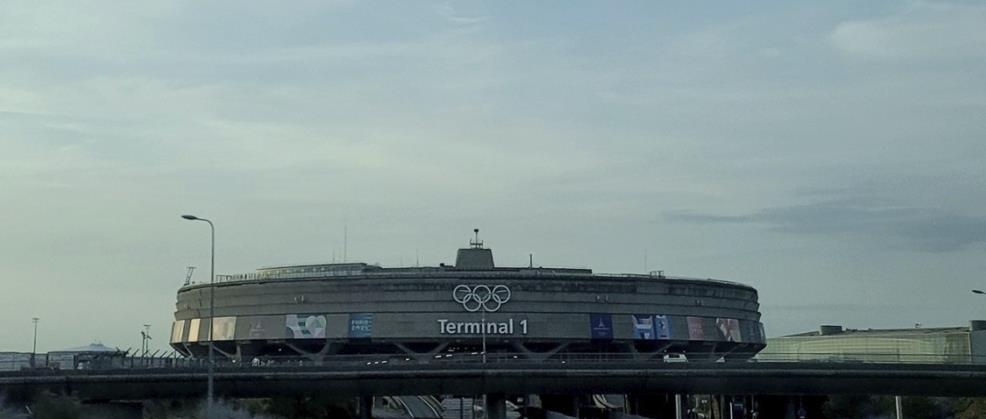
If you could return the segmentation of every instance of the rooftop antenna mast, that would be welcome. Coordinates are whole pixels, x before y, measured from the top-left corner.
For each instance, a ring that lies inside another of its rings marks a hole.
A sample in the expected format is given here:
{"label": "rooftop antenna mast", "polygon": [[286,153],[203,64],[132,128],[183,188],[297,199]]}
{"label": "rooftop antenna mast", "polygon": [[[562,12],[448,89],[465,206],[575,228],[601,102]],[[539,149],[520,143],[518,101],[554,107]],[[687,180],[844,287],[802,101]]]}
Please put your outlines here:
{"label": "rooftop antenna mast", "polygon": [[143,324],[145,330],[141,331],[142,341],[141,356],[146,358],[148,354],[149,350],[149,342],[151,338],[149,331],[151,324]]}
{"label": "rooftop antenna mast", "polygon": [[186,279],[184,285],[186,286],[190,285],[192,276],[193,276],[193,273],[196,268],[195,266],[188,266],[187,268]]}
{"label": "rooftop antenna mast", "polygon": [[479,232],[479,228],[474,228],[474,232],[475,236],[474,240],[471,240],[470,243],[471,247],[479,249],[479,248],[483,248],[483,242],[479,240],[478,236]]}

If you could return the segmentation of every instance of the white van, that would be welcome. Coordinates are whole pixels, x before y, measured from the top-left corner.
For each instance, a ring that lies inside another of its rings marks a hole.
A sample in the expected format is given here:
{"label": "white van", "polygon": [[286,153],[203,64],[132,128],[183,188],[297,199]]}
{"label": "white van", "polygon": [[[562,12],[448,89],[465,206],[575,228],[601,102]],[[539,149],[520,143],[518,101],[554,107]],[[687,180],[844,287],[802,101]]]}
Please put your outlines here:
{"label": "white van", "polygon": [[678,363],[687,362],[687,358],[685,354],[681,353],[668,353],[663,356],[663,361],[666,363]]}

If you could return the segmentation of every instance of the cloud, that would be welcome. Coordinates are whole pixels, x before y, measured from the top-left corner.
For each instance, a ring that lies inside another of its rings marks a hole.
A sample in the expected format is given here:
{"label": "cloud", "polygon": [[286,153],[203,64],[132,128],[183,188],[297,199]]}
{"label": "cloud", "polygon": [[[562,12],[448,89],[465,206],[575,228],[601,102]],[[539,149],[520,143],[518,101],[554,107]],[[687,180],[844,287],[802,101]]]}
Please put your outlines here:
{"label": "cloud", "polygon": [[986,33],[983,29],[983,23],[986,19],[986,4],[960,5],[944,3],[915,2],[893,15],[871,19],[847,21],[838,24],[828,38],[835,49],[848,55],[873,59],[886,59],[931,60],[968,58],[972,56],[982,56],[986,50]]}
{"label": "cloud", "polygon": [[468,16],[459,11],[454,5],[449,2],[447,2],[435,6],[434,9],[438,14],[450,22],[457,25],[474,25],[482,23],[488,20],[490,16],[482,15]]}
{"label": "cloud", "polygon": [[958,250],[977,244],[986,243],[986,217],[962,215],[938,209],[890,206],[867,200],[842,200],[800,205],[765,208],[751,214],[739,215],[719,215],[699,213],[667,213],[667,217],[673,220],[695,223],[734,223],[764,225],[775,231],[789,234],[812,235],[826,235],[849,234],[888,244],[892,247],[931,252],[946,252]]}

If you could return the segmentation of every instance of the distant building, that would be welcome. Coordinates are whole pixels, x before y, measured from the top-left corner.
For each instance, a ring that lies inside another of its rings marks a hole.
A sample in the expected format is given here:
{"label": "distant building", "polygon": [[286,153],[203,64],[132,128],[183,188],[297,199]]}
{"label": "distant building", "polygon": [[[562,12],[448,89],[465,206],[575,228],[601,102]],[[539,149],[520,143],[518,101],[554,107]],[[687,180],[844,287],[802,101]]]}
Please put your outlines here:
{"label": "distant building", "polygon": [[968,327],[947,327],[925,328],[915,324],[915,328],[895,329],[851,329],[835,325],[822,325],[819,330],[775,338],[768,338],[766,348],[760,352],[758,358],[765,360],[790,361],[807,360],[824,360],[838,362],[921,362],[944,363],[986,363],[986,320],[973,320]]}
{"label": "distant building", "polygon": [[116,348],[110,348],[98,342],[85,346],[38,354],[11,352],[0,352],[0,371],[13,371],[32,368],[64,369],[69,370],[73,369],[110,368],[116,368],[124,365],[127,358],[127,352]]}
{"label": "distant building", "polygon": [[89,345],[61,350],[48,352],[46,359],[49,368],[70,369],[97,369],[114,368],[123,366],[128,353],[117,348],[111,348],[99,343],[94,343]]}

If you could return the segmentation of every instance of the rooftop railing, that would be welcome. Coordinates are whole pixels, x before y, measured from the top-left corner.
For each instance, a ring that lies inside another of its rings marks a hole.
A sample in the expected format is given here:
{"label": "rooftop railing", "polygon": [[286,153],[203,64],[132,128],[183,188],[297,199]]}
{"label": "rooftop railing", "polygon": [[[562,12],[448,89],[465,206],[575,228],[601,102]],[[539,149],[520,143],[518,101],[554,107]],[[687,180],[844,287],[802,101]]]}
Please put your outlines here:
{"label": "rooftop railing", "polygon": [[[500,278],[536,276],[545,278],[558,277],[589,277],[601,279],[612,278],[622,278],[709,282],[727,285],[747,287],[747,285],[736,282],[707,278],[676,276],[654,273],[646,274],[624,273],[594,273],[589,270],[582,271],[578,269],[522,268],[515,270],[499,270],[491,271],[445,270],[441,268],[382,268],[372,265],[349,269],[318,270],[307,272],[258,272],[215,275],[218,283],[279,280],[314,279],[340,277],[394,278],[417,277],[424,275],[438,277],[448,277],[467,276],[471,278]],[[188,286],[206,286],[209,282],[191,282]]]}

